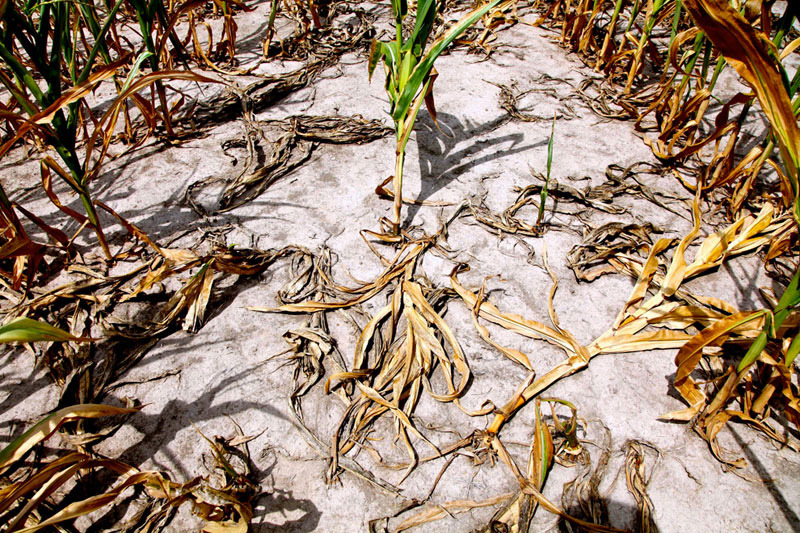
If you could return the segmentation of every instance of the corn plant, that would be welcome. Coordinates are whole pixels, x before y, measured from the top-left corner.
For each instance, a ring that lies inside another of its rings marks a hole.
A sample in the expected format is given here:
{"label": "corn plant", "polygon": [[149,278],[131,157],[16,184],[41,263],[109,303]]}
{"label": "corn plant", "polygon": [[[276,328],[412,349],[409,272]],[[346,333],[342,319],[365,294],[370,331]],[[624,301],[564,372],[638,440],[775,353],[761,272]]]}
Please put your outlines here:
{"label": "corn plant", "polygon": [[492,0],[468,13],[432,43],[425,53],[427,43],[432,31],[438,5],[436,0],[422,0],[418,2],[414,28],[408,38],[403,37],[403,21],[408,14],[407,0],[392,0],[392,8],[395,20],[395,40],[386,42],[374,41],[368,65],[370,79],[378,62],[382,60],[385,66],[386,78],[385,88],[390,100],[390,114],[394,122],[396,137],[396,160],[393,181],[394,197],[393,218],[390,224],[390,234],[399,235],[402,200],[402,186],[405,149],[423,100],[434,119],[436,115],[432,93],[432,88],[436,75],[434,63],[448,45],[497,4],[501,0]]}
{"label": "corn plant", "polygon": [[[94,229],[106,255],[110,256],[91,195],[84,166],[81,162],[78,151],[80,128],[85,111],[82,96],[103,79],[114,67],[105,39],[123,0],[118,0],[109,11],[102,26],[98,23],[99,17],[93,5],[79,2],[64,2],[20,3],[8,1],[2,3],[2,26],[0,30],[0,58],[10,74],[0,70],[0,80],[22,110],[36,126],[33,130],[58,153],[66,168],[53,168],[78,195],[88,218],[85,222]],[[79,43],[87,38],[78,34],[74,27],[89,28],[94,45],[82,54]],[[64,91],[63,73],[68,73],[71,84],[80,90]],[[44,88],[40,88],[37,79],[44,79]],[[105,67],[97,65],[102,57]],[[98,70],[106,72],[98,77]],[[54,161],[49,166],[57,166]]]}
{"label": "corn plant", "polygon": [[[116,78],[118,69],[130,62],[133,52],[126,52],[119,42],[111,42],[117,22],[116,16],[124,1],[117,0],[102,18],[94,4],[71,0],[60,2],[26,3],[10,1],[0,2],[0,60],[5,68],[0,68],[0,81],[10,93],[20,113],[8,110],[2,114],[12,127],[12,137],[0,147],[0,158],[19,140],[31,134],[56,151],[62,164],[48,156],[42,160],[42,183],[48,197],[63,213],[94,230],[106,258],[111,259],[111,254],[102,229],[97,208],[101,207],[119,219],[112,210],[92,197],[89,184],[96,177],[112,137],[119,113],[128,98],[132,98],[152,132],[158,114],[154,107],[136,93],[154,85],[159,96],[167,133],[171,131],[162,79],[181,79],[197,81],[212,81],[190,71],[158,71],[159,59],[167,37],[173,37],[172,27],[165,22],[166,15],[161,0],[134,0],[144,40],[144,49],[124,82]],[[118,95],[107,112],[98,121],[84,98],[101,83],[110,78],[114,79]],[[24,210],[2,195],[3,236],[20,242],[28,240],[12,209]],[[64,181],[78,195],[85,211],[83,215],[62,204],[52,189],[51,178],[53,174]],[[57,230],[46,226],[33,215],[25,215],[63,246],[72,242]],[[157,18],[166,29],[157,48],[151,33]],[[40,252],[10,255],[0,250],[0,258],[14,257],[38,262]],[[147,59],[154,72],[140,77],[139,66]],[[112,58],[110,42],[120,57]],[[34,251],[35,243],[30,243],[25,250]],[[100,146],[99,156],[93,153],[95,146]],[[94,132],[87,129],[88,124],[94,124]]]}
{"label": "corn plant", "polygon": [[554,115],[551,127],[551,131],[548,143],[546,170],[546,177],[544,186],[541,191],[540,196],[540,202],[538,210],[536,225],[539,226],[543,219],[545,208],[545,203],[547,198],[551,172],[553,154],[554,138],[554,133],[556,120],[556,116]]}
{"label": "corn plant", "polygon": [[[149,65],[153,72],[159,71],[159,56],[153,36],[154,27],[156,20],[160,20],[162,27],[167,24],[167,15],[163,4],[161,0],[128,0],[129,4],[134,8],[148,56]],[[165,90],[161,81],[157,81],[155,85],[162,109],[164,122],[168,135],[172,135],[172,131],[166,97]]]}
{"label": "corn plant", "polygon": [[[793,197],[792,213],[795,223],[800,224],[800,134],[786,81],[778,60],[771,53],[767,37],[754,28],[724,0],[685,0],[684,5],[699,28],[705,31],[710,39],[753,90],[769,121],[784,164],[785,173],[779,172],[786,197]],[[736,386],[743,380],[765,351],[769,340],[781,341],[778,351],[781,355],[768,373],[770,379],[753,404],[752,412],[759,416],[779,385],[781,372],[791,367],[800,351],[800,337],[777,333],[800,303],[800,269],[796,269],[795,274],[773,309],[737,313],[703,330],[682,348],[675,361],[679,363],[678,376],[686,375],[694,369],[698,355],[705,346],[726,338],[731,332],[756,319],[763,320],[763,326],[734,371],[729,372],[725,382],[707,408],[692,401],[700,396],[693,387],[687,387],[680,392],[697,409],[704,407],[701,424],[711,428],[720,428],[731,415],[722,409],[733,396]],[[795,402],[789,401],[786,410],[786,416],[796,424],[800,423],[800,414],[794,408]],[[745,412],[740,418],[750,421],[749,407],[745,407]],[[792,394],[790,385],[782,391],[791,400]],[[717,433],[709,429],[710,440]]]}

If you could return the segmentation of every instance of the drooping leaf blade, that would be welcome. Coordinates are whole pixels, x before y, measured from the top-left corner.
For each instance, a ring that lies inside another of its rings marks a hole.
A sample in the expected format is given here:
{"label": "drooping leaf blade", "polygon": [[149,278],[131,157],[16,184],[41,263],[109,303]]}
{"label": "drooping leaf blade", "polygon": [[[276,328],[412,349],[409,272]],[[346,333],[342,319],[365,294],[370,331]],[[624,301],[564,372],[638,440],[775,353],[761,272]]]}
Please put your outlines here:
{"label": "drooping leaf blade", "polygon": [[21,317],[13,320],[0,328],[0,343],[23,342],[52,341],[79,341],[88,339],[74,336],[63,330],[41,321],[35,320],[25,317]]}
{"label": "drooping leaf blade", "polygon": [[32,448],[37,444],[45,440],[56,431],[65,423],[82,418],[96,418],[113,415],[135,413],[141,408],[126,408],[97,404],[81,404],[65,407],[52,413],[40,421],[0,451],[0,475],[4,472],[15,462],[21,458]]}

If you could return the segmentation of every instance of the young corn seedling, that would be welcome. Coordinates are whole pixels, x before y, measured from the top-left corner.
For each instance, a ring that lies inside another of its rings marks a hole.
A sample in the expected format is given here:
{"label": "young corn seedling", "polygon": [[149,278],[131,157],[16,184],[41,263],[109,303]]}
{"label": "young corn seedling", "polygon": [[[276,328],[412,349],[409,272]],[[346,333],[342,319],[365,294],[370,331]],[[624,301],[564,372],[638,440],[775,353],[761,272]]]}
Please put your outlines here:
{"label": "young corn seedling", "polygon": [[545,209],[545,203],[547,198],[552,165],[554,138],[554,132],[556,120],[556,116],[554,114],[548,146],[546,170],[546,178],[544,186],[541,191],[536,226],[539,226],[542,222]]}
{"label": "young corn seedling", "polygon": [[402,200],[402,186],[405,149],[421,105],[424,100],[435,121],[436,113],[432,93],[432,88],[436,75],[434,63],[449,44],[497,4],[501,0],[493,0],[469,12],[431,44],[430,48],[425,52],[427,42],[432,31],[438,5],[436,0],[422,0],[418,2],[414,28],[406,40],[403,35],[402,24],[408,13],[407,0],[391,0],[396,27],[395,40],[386,42],[374,41],[368,65],[370,79],[380,59],[384,63],[386,75],[385,88],[390,100],[390,114],[394,122],[397,142],[395,172],[393,179],[394,199],[393,218],[390,224],[390,234],[399,235]]}

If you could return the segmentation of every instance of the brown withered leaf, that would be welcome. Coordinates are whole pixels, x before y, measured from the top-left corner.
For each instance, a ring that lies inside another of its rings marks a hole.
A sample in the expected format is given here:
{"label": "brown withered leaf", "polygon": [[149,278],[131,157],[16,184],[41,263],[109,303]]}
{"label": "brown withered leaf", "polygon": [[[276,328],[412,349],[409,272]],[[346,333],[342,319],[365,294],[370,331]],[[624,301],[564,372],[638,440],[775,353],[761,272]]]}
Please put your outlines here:
{"label": "brown withered leaf", "polygon": [[582,242],[571,249],[567,256],[568,265],[573,269],[577,278],[584,281],[591,281],[605,274],[617,272],[617,268],[606,261],[620,254],[632,254],[647,250],[652,243],[651,235],[661,233],[660,229],[649,223],[643,224],[626,224],[618,222],[611,222],[596,228],[585,234]]}
{"label": "brown withered leaf", "polygon": [[565,96],[561,95],[556,88],[548,86],[554,84],[570,85],[568,81],[552,77],[546,74],[531,80],[533,87],[523,91],[518,91],[516,83],[509,85],[491,83],[500,89],[500,93],[498,97],[500,107],[506,111],[510,118],[525,122],[535,122],[553,120],[552,114],[546,117],[533,114],[520,109],[521,100],[527,95],[533,93],[542,94],[557,101],[559,105],[555,115],[557,119],[569,120],[578,116],[568,101],[575,98],[572,94]]}
{"label": "brown withered leaf", "polygon": [[[647,488],[654,472],[661,458],[661,453],[653,444],[638,440],[633,440],[625,443],[622,448],[625,455],[625,468],[626,484],[629,492],[633,495],[637,505],[636,525],[635,530],[644,533],[658,533],[659,529],[655,523],[653,515],[653,504],[647,493]],[[646,458],[649,451],[654,457],[655,464],[650,465],[649,473],[646,467]]]}
{"label": "brown withered leaf", "polygon": [[336,144],[359,144],[368,143],[392,134],[393,130],[377,120],[368,120],[359,115],[349,116],[351,117],[330,115],[317,116],[297,115],[280,120],[269,120],[261,121],[260,124],[277,126],[285,131],[293,132],[301,139],[313,142]]}

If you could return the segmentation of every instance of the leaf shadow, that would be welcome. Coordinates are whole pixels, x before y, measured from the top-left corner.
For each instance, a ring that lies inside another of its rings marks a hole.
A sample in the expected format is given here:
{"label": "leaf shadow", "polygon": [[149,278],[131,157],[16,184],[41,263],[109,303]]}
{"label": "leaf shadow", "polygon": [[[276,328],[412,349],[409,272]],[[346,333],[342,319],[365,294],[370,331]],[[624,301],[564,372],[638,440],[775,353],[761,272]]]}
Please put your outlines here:
{"label": "leaf shadow", "polygon": [[[420,182],[420,190],[415,199],[419,202],[425,201],[475,166],[547,145],[547,139],[534,143],[523,144],[524,134],[519,132],[502,135],[494,134],[495,131],[509,121],[509,117],[502,115],[481,124],[474,124],[468,121],[463,122],[455,116],[447,113],[437,113],[437,124],[428,113],[419,115],[415,128],[418,151]],[[413,204],[408,207],[404,224],[409,225],[422,206]],[[493,134],[485,139],[484,134]]]}

